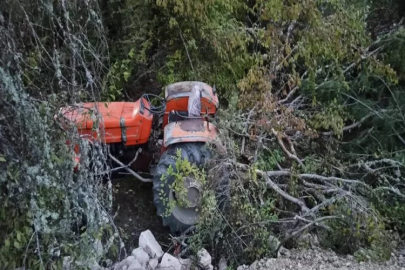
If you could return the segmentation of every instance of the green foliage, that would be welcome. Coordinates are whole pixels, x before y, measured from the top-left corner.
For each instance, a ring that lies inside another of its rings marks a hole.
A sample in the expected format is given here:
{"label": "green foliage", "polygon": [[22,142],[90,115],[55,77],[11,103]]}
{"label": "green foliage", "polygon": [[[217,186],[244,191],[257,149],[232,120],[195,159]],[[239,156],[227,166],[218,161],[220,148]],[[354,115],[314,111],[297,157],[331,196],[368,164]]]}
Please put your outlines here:
{"label": "green foliage", "polygon": [[[141,83],[150,78],[157,79],[160,84],[164,85],[183,80],[200,80],[212,84],[216,84],[218,91],[223,94],[229,95],[236,90],[236,82],[244,76],[244,72],[254,62],[254,58],[248,52],[248,46],[252,38],[243,30],[243,24],[240,20],[247,8],[242,1],[214,0],[201,1],[171,0],[147,1],[141,0],[125,1],[120,5],[113,1],[107,1],[108,19],[107,19],[110,30],[119,41],[114,43],[114,57],[119,63],[127,58],[125,54],[134,49],[134,55],[132,65],[131,78],[127,85],[131,85],[131,88],[127,88],[129,95],[133,90],[133,85]],[[120,17],[117,21],[116,15]]]}
{"label": "green foliage", "polygon": [[286,159],[285,158],[281,150],[277,149],[274,150],[270,152],[267,150],[263,151],[258,159],[257,165],[258,169],[266,171],[276,170],[277,168],[277,164],[284,161]]}
{"label": "green foliage", "polygon": [[373,204],[378,210],[386,219],[386,225],[397,231],[403,232],[405,228],[405,200],[400,197],[394,196],[393,197],[391,193],[384,191],[378,193],[373,195]]}
{"label": "green foliage", "polygon": [[104,98],[109,101],[113,101],[118,100],[123,98],[123,92],[125,83],[129,80],[131,75],[134,68],[134,60],[135,54],[133,48],[128,54],[127,59],[117,61],[110,67],[109,71],[106,75],[102,93],[107,96]]}
{"label": "green foliage", "polygon": [[330,101],[330,105],[324,106],[322,107],[324,108],[321,112],[314,114],[312,118],[309,122],[312,127],[317,130],[332,130],[335,135],[339,138],[343,135],[343,129],[346,123],[347,113],[344,106],[337,104],[336,100]]}
{"label": "green foliage", "polygon": [[176,194],[176,200],[170,201],[165,195],[163,189],[161,191],[161,195],[160,199],[166,204],[166,213],[163,213],[163,215],[170,215],[177,202],[180,206],[185,208],[189,207],[189,201],[187,197],[187,192],[188,190],[185,185],[185,181],[190,178],[197,183],[203,187],[205,183],[205,173],[203,169],[199,169],[196,165],[191,163],[187,160],[182,158],[181,149],[177,149],[176,155],[175,164],[174,168],[170,165],[166,173],[161,178],[161,186],[167,185],[168,178],[171,177],[173,178],[173,182],[169,186],[170,190]]}
{"label": "green foliage", "polygon": [[[229,176],[226,172],[211,174],[209,169],[207,183],[203,195],[203,205],[200,214],[200,219],[196,227],[196,231],[190,240],[193,249],[196,251],[204,245],[208,245],[212,250],[212,256],[224,256],[229,258],[233,263],[233,258],[238,257],[238,263],[248,262],[266,256],[274,255],[269,238],[273,234],[272,229],[273,222],[277,222],[278,218],[276,207],[276,196],[268,190],[264,182],[257,178],[256,174],[252,171],[240,174],[235,178]],[[228,205],[225,209],[218,208],[218,195],[215,195],[216,185],[221,182],[223,177],[230,177],[230,198],[227,199]],[[212,164],[216,164],[215,157]]]}
{"label": "green foliage", "polygon": [[[79,6],[72,2],[60,1],[7,1],[0,2],[0,21],[7,17],[7,26],[0,22],[0,47],[7,48],[0,56],[0,105],[2,109],[0,120],[0,264],[0,269],[13,269],[21,267],[28,269],[61,269],[63,257],[70,256],[72,260],[81,263],[74,269],[83,269],[96,262],[103,256],[96,251],[94,244],[103,239],[103,253],[108,251],[111,246],[117,244],[117,236],[108,214],[112,202],[111,183],[103,186],[99,172],[107,170],[106,149],[102,146],[96,146],[80,139],[74,126],[63,131],[54,117],[62,105],[83,100],[95,100],[98,96],[103,67],[105,37],[103,32],[97,2],[88,0],[85,6]],[[76,144],[81,152],[79,172],[74,173],[73,148]]]}
{"label": "green foliage", "polygon": [[[352,254],[359,251],[363,247],[370,247],[370,250],[382,249],[379,251],[382,252],[380,257],[375,256],[373,260],[386,260],[390,258],[391,251],[390,247],[386,245],[388,238],[385,234],[385,226],[378,212],[371,208],[371,210],[365,208],[359,210],[352,206],[357,202],[346,199],[338,203],[330,205],[325,211],[327,211],[336,218],[328,222],[327,225],[331,227],[331,231],[325,234],[321,239],[322,244],[329,248],[332,248],[343,253],[350,253]],[[362,208],[361,201],[357,207]]]}
{"label": "green foliage", "polygon": [[[184,195],[184,176],[191,175],[204,182],[204,200],[201,218],[192,242],[194,249],[208,243],[218,254],[232,256],[231,251],[241,256],[240,262],[245,262],[270,253],[267,238],[282,229],[272,223],[280,216],[297,211],[296,207],[271,191],[254,170],[278,170],[279,165],[294,174],[278,184],[291,195],[304,198],[307,205],[315,205],[327,195],[303,185],[297,174],[302,173],[344,177],[361,181],[372,189],[390,186],[401,187],[402,167],[398,170],[359,166],[370,160],[387,158],[404,162],[405,115],[404,111],[405,33],[400,21],[405,13],[405,4],[398,0],[339,1],[323,0],[256,0],[252,1],[230,0],[165,0],[87,1],[85,7],[69,1],[7,1],[0,3],[0,22],[8,21],[11,27],[0,24],[0,45],[6,49],[0,57],[1,69],[1,104],[6,110],[0,113],[1,170],[0,225],[1,232],[0,261],[11,263],[5,267],[20,267],[27,249],[27,265],[31,268],[60,267],[60,256],[54,254],[87,256],[92,242],[101,237],[105,239],[115,234],[103,216],[112,200],[109,187],[101,186],[95,173],[106,169],[103,151],[81,143],[82,150],[95,157],[97,163],[84,155],[81,164],[83,171],[77,175],[72,173],[71,149],[65,145],[66,138],[80,144],[74,132],[63,133],[53,124],[53,114],[62,104],[97,100],[108,101],[137,96],[147,91],[159,92],[162,85],[184,80],[197,80],[216,85],[222,105],[228,105],[228,110],[220,112],[219,123],[230,160],[252,164],[247,172],[234,169],[231,173],[231,202],[228,211],[222,212],[217,208],[217,197],[209,188],[213,181],[204,178],[201,172],[184,160],[176,159],[176,168],[169,169],[168,176],[176,178],[172,187],[179,195]],[[353,212],[353,201],[342,200],[321,213],[344,217],[330,222],[329,246],[345,252],[358,252],[359,258],[371,257],[385,259],[389,254],[383,231],[388,227],[403,232],[405,203],[397,193],[403,191],[399,188],[392,191],[369,194],[362,189],[353,195],[365,199],[369,212]],[[85,235],[76,236],[69,227],[72,221],[79,223],[83,214],[91,218]],[[303,166],[291,160],[291,154],[302,160]],[[228,160],[220,160],[217,164],[229,164]],[[42,261],[36,250],[41,250]],[[321,134],[330,131],[332,136]]]}

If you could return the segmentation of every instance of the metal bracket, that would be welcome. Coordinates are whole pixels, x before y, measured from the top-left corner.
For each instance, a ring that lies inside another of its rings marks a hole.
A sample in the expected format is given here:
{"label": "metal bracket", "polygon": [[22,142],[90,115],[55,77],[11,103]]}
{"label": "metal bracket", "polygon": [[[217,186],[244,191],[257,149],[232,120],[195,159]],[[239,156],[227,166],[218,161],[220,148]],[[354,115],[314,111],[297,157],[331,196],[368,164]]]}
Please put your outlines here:
{"label": "metal bracket", "polygon": [[120,118],[121,135],[122,143],[125,144],[126,144],[127,139],[126,132],[125,120],[124,118]]}

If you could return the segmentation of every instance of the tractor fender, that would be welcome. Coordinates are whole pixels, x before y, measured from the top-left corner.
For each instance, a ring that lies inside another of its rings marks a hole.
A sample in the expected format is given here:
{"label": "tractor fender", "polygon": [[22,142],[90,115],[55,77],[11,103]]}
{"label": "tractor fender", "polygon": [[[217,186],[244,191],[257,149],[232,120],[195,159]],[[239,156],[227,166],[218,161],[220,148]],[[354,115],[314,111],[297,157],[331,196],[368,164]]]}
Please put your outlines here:
{"label": "tractor fender", "polygon": [[171,145],[176,143],[187,142],[206,142],[213,141],[218,138],[219,132],[217,128],[214,124],[198,119],[200,120],[188,120],[184,121],[172,122],[166,125],[164,129],[164,147],[167,147]]}

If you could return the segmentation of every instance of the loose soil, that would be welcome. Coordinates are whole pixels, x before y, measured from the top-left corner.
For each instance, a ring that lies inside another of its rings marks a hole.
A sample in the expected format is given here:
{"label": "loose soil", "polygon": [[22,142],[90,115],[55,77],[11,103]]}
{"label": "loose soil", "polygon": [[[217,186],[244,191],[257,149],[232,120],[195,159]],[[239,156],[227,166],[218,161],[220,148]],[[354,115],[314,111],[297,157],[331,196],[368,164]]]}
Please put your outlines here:
{"label": "loose soil", "polygon": [[153,198],[152,183],[144,183],[131,176],[125,176],[121,179],[113,179],[114,206],[113,208],[116,216],[115,219],[115,225],[122,230],[125,245],[128,251],[138,247],[138,239],[141,232],[146,230],[150,230],[164,250],[167,250],[170,244],[169,235],[170,232],[167,228],[163,227],[161,219],[157,216]]}

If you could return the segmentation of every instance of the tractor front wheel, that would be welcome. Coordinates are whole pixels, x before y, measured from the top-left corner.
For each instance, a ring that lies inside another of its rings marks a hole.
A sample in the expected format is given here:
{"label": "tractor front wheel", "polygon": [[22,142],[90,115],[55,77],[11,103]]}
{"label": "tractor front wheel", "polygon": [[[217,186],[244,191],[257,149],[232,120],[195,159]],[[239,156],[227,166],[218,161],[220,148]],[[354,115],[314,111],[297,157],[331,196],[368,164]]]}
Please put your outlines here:
{"label": "tractor front wheel", "polygon": [[[197,223],[199,216],[199,208],[202,198],[202,186],[197,180],[190,176],[184,176],[184,186],[186,190],[183,194],[176,194],[173,187],[175,176],[168,172],[170,166],[175,174],[177,170],[176,166],[177,152],[180,151],[182,160],[186,160],[200,168],[211,156],[210,152],[206,148],[204,143],[180,143],[170,146],[162,156],[156,168],[153,183],[154,202],[157,208],[158,215],[162,217],[163,221],[163,225],[169,227],[172,232],[183,232],[193,225]],[[179,201],[179,196],[183,196],[183,200]],[[187,202],[186,206],[183,201]]]}

